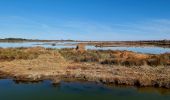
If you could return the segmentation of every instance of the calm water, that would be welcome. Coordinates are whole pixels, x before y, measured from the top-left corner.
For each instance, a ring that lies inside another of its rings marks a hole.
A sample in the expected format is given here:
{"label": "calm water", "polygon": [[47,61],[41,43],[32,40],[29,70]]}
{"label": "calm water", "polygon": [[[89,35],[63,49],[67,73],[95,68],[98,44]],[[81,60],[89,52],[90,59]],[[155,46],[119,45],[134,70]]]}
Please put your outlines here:
{"label": "calm water", "polygon": [[42,42],[44,43],[40,42],[22,42],[20,43],[0,43],[0,47],[6,48],[13,47],[30,47],[41,46],[47,48],[59,48],[57,49],[64,48],[73,48],[77,46],[74,45],[65,45],[65,43],[61,42],[62,43],[57,43],[56,46],[52,46],[51,44],[53,43],[46,43]]}
{"label": "calm water", "polygon": [[[52,46],[52,43],[36,42],[25,42],[23,43],[0,43],[0,47],[6,48],[9,47],[30,47],[41,46],[47,48],[58,48],[56,49],[65,48],[75,48],[77,43],[79,42],[61,42],[55,43],[54,42],[55,46]],[[145,53],[158,54],[163,53],[170,52],[170,48],[153,47],[105,47],[101,48],[92,46],[86,46],[86,49],[105,50],[127,50],[137,52]]]}
{"label": "calm water", "polygon": [[170,90],[165,89],[167,90],[162,89],[160,90],[152,88],[147,90],[146,92],[146,89],[139,89],[132,87],[117,87],[111,88],[101,85],[102,84],[88,83],[72,82],[70,83],[66,82],[62,82],[60,85],[56,86],[55,87],[51,85],[50,81],[45,81],[41,83],[34,83],[26,84],[20,83],[22,84],[15,84],[12,80],[6,79],[2,79],[4,80],[0,80],[0,96],[1,100],[152,100],[170,100]]}
{"label": "calm water", "polygon": [[104,48],[97,47],[89,46],[89,49],[102,50],[125,50],[137,52],[144,53],[157,54],[166,53],[170,52],[170,48],[166,48],[156,47],[102,47]]}

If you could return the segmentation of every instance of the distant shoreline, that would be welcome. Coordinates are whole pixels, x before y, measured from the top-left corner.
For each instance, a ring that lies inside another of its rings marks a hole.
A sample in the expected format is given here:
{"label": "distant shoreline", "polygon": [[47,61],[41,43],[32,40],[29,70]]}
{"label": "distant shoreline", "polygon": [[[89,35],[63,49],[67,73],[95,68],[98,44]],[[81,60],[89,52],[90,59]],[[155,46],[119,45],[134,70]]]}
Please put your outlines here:
{"label": "distant shoreline", "polygon": [[170,48],[170,40],[146,40],[130,41],[90,41],[74,40],[47,40],[31,39],[15,38],[7,38],[3,39],[0,39],[0,43],[5,42],[13,43],[28,42],[78,42],[82,43],[86,45],[92,45],[98,47],[113,47],[117,46],[115,47],[120,46],[155,46],[159,47]]}
{"label": "distant shoreline", "polygon": [[41,39],[32,39],[18,38],[0,38],[0,42],[15,42],[13,41],[18,42],[22,41],[25,42],[29,42],[30,40],[30,42],[34,41],[38,41],[42,42],[46,41],[44,42],[49,41],[50,42],[57,41],[55,42],[59,41],[63,41],[78,42],[170,42],[170,40],[166,39],[161,39],[163,40],[159,39],[161,40],[133,40],[131,41],[127,40],[123,41],[125,40],[116,41],[112,40],[114,41],[109,41],[105,40],[107,41],[103,41],[97,40],[98,41],[92,40],[77,40],[67,39],[55,40]]}

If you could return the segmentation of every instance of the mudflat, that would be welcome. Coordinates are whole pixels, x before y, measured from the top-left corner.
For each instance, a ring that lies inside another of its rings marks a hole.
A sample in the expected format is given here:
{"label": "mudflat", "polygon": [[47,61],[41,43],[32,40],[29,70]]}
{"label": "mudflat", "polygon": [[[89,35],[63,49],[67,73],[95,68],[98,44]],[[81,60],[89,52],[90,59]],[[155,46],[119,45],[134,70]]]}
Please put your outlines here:
{"label": "mudflat", "polygon": [[59,84],[61,80],[75,81],[73,80],[87,81],[100,82],[104,84],[115,85],[126,85],[144,87],[152,86],[153,87],[157,87],[170,88],[170,53],[160,54],[147,54],[137,53],[130,51],[96,50],[92,50],[60,49],[50,49],[39,47],[35,47],[31,48],[0,48],[0,76],[3,78],[12,78],[18,82],[35,82],[48,79],[51,80],[55,84]]}

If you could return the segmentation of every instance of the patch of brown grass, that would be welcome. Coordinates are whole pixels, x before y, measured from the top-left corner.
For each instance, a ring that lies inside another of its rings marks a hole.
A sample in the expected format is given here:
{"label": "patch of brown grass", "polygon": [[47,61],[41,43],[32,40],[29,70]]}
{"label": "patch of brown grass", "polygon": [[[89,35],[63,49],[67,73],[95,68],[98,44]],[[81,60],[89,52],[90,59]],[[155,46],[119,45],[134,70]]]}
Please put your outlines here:
{"label": "patch of brown grass", "polygon": [[0,61],[9,61],[21,59],[27,60],[30,59],[35,59],[36,58],[41,54],[45,53],[45,50],[43,48],[39,47],[35,47],[33,48],[1,48],[0,51]]}
{"label": "patch of brown grass", "polygon": [[60,50],[59,51],[59,52],[65,59],[70,60],[77,62],[99,62],[99,60],[101,57],[100,53],[99,55],[98,52],[94,51],[85,51],[83,52],[75,51],[72,49],[62,49]]}
{"label": "patch of brown grass", "polygon": [[147,59],[146,60],[147,64],[151,66],[160,66],[158,65],[169,66],[170,64],[170,53],[164,53],[166,54],[154,55],[151,56]]}
{"label": "patch of brown grass", "polygon": [[58,51],[61,53],[61,54],[65,59],[77,62],[93,62],[103,64],[115,65],[130,66],[140,66],[147,65],[155,67],[158,66],[169,66],[170,64],[170,53],[160,54],[155,55],[153,54],[147,54],[137,53],[130,51],[118,51],[105,50],[107,51],[101,50],[89,50],[82,52],[75,51],[72,49],[62,49]]}

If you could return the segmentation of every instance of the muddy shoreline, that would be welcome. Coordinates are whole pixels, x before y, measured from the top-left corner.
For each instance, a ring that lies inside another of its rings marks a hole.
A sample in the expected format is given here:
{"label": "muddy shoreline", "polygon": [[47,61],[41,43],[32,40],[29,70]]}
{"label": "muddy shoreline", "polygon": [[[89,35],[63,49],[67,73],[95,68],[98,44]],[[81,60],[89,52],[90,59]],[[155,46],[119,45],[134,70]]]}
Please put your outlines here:
{"label": "muddy shoreline", "polygon": [[63,75],[53,75],[55,76],[49,75],[50,76],[40,75],[35,76],[27,75],[19,75],[19,76],[8,74],[10,73],[0,72],[0,78],[3,79],[11,79],[16,83],[36,83],[41,82],[45,80],[49,80],[52,81],[52,85],[55,85],[53,86],[60,84],[61,81],[72,82],[93,82],[102,84],[108,86],[112,87],[113,86],[126,86],[143,87],[148,87],[163,88],[170,89],[170,82],[160,82],[162,83],[156,82],[159,80],[152,80],[152,81],[148,83],[144,82],[142,83],[140,80],[136,79],[124,79],[116,77],[115,78],[111,77],[107,78],[95,78],[94,80],[94,77],[86,77],[85,75],[83,76],[84,75],[79,76],[75,75],[67,75],[69,74]]}

